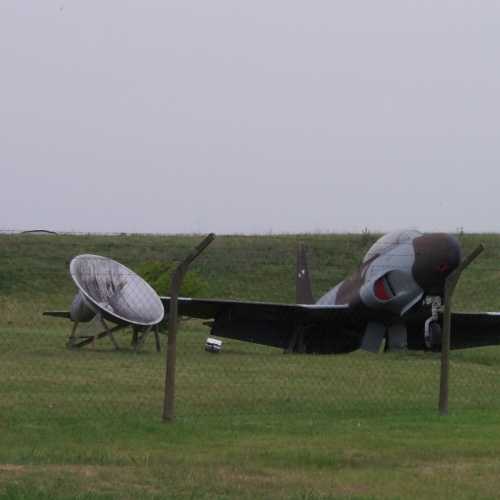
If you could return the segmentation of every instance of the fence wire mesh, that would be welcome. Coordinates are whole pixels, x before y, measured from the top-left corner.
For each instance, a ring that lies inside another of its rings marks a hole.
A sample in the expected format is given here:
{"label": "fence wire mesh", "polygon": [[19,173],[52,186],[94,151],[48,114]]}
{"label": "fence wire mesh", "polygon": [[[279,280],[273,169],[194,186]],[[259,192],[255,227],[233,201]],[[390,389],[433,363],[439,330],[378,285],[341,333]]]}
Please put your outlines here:
{"label": "fence wire mesh", "polygon": [[[36,418],[49,418],[53,415],[93,419],[101,415],[111,418],[160,418],[164,387],[166,330],[161,326],[158,332],[147,325],[123,328],[109,336],[108,330],[114,326],[113,315],[123,317],[126,313],[108,309],[120,293],[129,306],[137,298],[127,293],[127,285],[119,282],[129,272],[121,270],[113,288],[98,283],[100,275],[111,271],[99,271],[91,278],[102,293],[102,314],[79,324],[75,335],[80,339],[90,339],[101,332],[103,337],[80,348],[67,348],[75,324],[66,318],[42,316],[43,311],[69,311],[77,289],[70,275],[69,262],[78,254],[96,254],[114,259],[141,275],[162,294],[167,294],[169,272],[201,239],[197,236],[80,235],[29,235],[0,233],[0,376],[0,410],[13,418],[28,412]],[[179,327],[177,362],[177,414],[178,418],[226,415],[254,415],[325,414],[333,417],[385,415],[397,412],[437,410],[439,382],[439,354],[422,351],[376,354],[361,351],[340,355],[284,355],[283,350],[225,338],[221,352],[213,355],[204,349],[209,331],[200,320],[181,320]],[[220,237],[195,264],[186,281],[188,294],[293,303],[294,299],[295,250],[298,240],[306,241],[310,249],[310,265],[314,289],[318,295],[352,272],[376,237],[365,235],[242,236]],[[500,347],[491,347],[451,351],[450,411],[500,407]],[[500,267],[497,261],[500,238],[491,234],[486,258],[465,276],[457,294],[456,307],[480,310],[499,310]],[[464,236],[463,245],[471,249],[483,236]],[[140,300],[152,300],[143,288],[139,288]],[[156,333],[162,352],[157,352]]]}

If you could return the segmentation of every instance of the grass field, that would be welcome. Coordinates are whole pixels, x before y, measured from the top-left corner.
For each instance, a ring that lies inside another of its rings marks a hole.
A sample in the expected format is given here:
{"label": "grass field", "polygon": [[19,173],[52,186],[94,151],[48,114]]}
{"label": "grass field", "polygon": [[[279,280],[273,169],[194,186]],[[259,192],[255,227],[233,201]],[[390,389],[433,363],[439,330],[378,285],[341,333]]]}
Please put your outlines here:
{"label": "grass field", "polygon": [[[70,257],[79,253],[96,253],[113,257],[132,267],[147,259],[178,259],[201,238],[193,236],[158,237],[150,236],[7,236],[0,236],[0,434],[0,498],[18,499],[79,498],[291,498],[295,499],[366,498],[498,498],[500,485],[500,348],[486,348],[452,353],[450,417],[438,417],[436,412],[439,360],[436,354],[413,353],[378,356],[359,352],[344,356],[284,356],[277,350],[228,340],[221,355],[210,355],[202,349],[207,330],[198,322],[183,323],[179,340],[177,422],[163,425],[160,420],[164,371],[164,353],[155,353],[151,341],[139,355],[130,351],[127,333],[117,338],[124,348],[117,352],[104,342],[95,349],[68,351],[63,344],[69,328],[65,323],[39,316],[45,308],[67,307],[74,291],[66,270]],[[285,301],[293,300],[294,251],[298,236],[220,237],[195,267],[208,284],[206,295]],[[462,240],[467,250],[484,240],[488,250],[465,275],[457,294],[456,308],[471,310],[500,310],[500,267],[498,257],[500,237],[493,235],[465,235]],[[375,235],[303,235],[311,248],[311,264],[316,296],[350,272]]]}

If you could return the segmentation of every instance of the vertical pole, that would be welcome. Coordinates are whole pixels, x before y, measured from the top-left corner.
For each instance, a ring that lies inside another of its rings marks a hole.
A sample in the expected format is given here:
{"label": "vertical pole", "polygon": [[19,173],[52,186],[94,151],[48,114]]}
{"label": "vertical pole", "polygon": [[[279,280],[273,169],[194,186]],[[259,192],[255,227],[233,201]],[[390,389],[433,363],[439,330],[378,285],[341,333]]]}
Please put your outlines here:
{"label": "vertical pole", "polygon": [[164,392],[163,421],[173,421],[175,418],[175,385],[176,363],[176,348],[177,330],[178,322],[177,318],[178,308],[178,291],[177,286],[174,286],[174,279],[172,279],[168,317],[168,334],[166,354],[166,362],[165,385]]}
{"label": "vertical pole", "polygon": [[451,314],[452,298],[457,284],[462,273],[485,248],[481,243],[468,257],[463,260],[456,270],[451,273],[445,281],[444,296],[443,326],[441,349],[440,385],[439,398],[439,411],[440,415],[444,416],[448,414],[449,372],[449,357],[451,333]]}
{"label": "vertical pole", "polygon": [[168,337],[166,353],[166,366],[165,379],[164,400],[162,418],[163,421],[175,421],[175,381],[176,359],[176,348],[178,317],[178,297],[184,276],[190,265],[215,238],[215,233],[210,233],[179,265],[174,272],[171,280],[170,291],[170,297],[168,315]]}
{"label": "vertical pole", "polygon": [[451,284],[458,280],[454,272],[445,280],[444,297],[443,326],[441,348],[440,382],[439,405],[439,411],[440,415],[447,415],[448,413],[449,376],[449,361],[450,341],[451,319],[451,299],[453,292],[454,285]]}

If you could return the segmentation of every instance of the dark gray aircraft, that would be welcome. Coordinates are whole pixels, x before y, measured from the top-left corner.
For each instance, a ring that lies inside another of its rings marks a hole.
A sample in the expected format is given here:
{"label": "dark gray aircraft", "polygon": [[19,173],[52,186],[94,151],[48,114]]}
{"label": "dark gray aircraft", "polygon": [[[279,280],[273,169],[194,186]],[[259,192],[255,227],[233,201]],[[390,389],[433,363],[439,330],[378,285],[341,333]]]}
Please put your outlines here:
{"label": "dark gray aircraft", "polygon": [[[298,251],[296,283],[297,304],[287,304],[230,300],[178,298],[179,315],[207,319],[211,335],[282,348],[287,352],[323,353],[347,353],[360,348],[370,351],[410,349],[421,350],[439,350],[441,345],[441,313],[445,279],[461,262],[461,249],[458,241],[451,235],[439,233],[428,234],[407,230],[390,233],[379,239],[369,250],[355,273],[314,302],[304,249]],[[453,313],[452,318],[451,348],[456,349],[500,344],[500,313]],[[161,299],[168,315],[170,299],[163,296]]]}

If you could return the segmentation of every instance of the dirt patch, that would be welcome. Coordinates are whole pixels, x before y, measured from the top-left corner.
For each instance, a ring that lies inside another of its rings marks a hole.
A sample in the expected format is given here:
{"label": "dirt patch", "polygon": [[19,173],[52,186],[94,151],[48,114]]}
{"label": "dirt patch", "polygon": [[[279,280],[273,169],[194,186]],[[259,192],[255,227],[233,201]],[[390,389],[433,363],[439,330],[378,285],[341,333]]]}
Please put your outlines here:
{"label": "dirt patch", "polygon": [[329,470],[311,471],[306,471],[298,469],[290,469],[264,468],[260,470],[243,471],[234,467],[224,466],[219,466],[213,472],[226,487],[241,488],[264,494],[264,492],[271,493],[278,498],[287,497],[291,489],[295,491],[302,491],[312,495],[330,495],[334,494],[352,496],[369,494],[372,490],[369,485],[356,482],[340,481],[336,474]]}
{"label": "dirt patch", "polygon": [[25,473],[42,470],[46,470],[58,472],[58,471],[65,472],[71,472],[87,476],[96,475],[98,466],[65,465],[64,464],[46,465],[27,465],[5,464],[0,464],[0,472],[14,472]]}
{"label": "dirt patch", "polygon": [[20,474],[26,471],[26,466],[23,465],[7,464],[0,464],[0,473],[3,472],[16,473]]}

